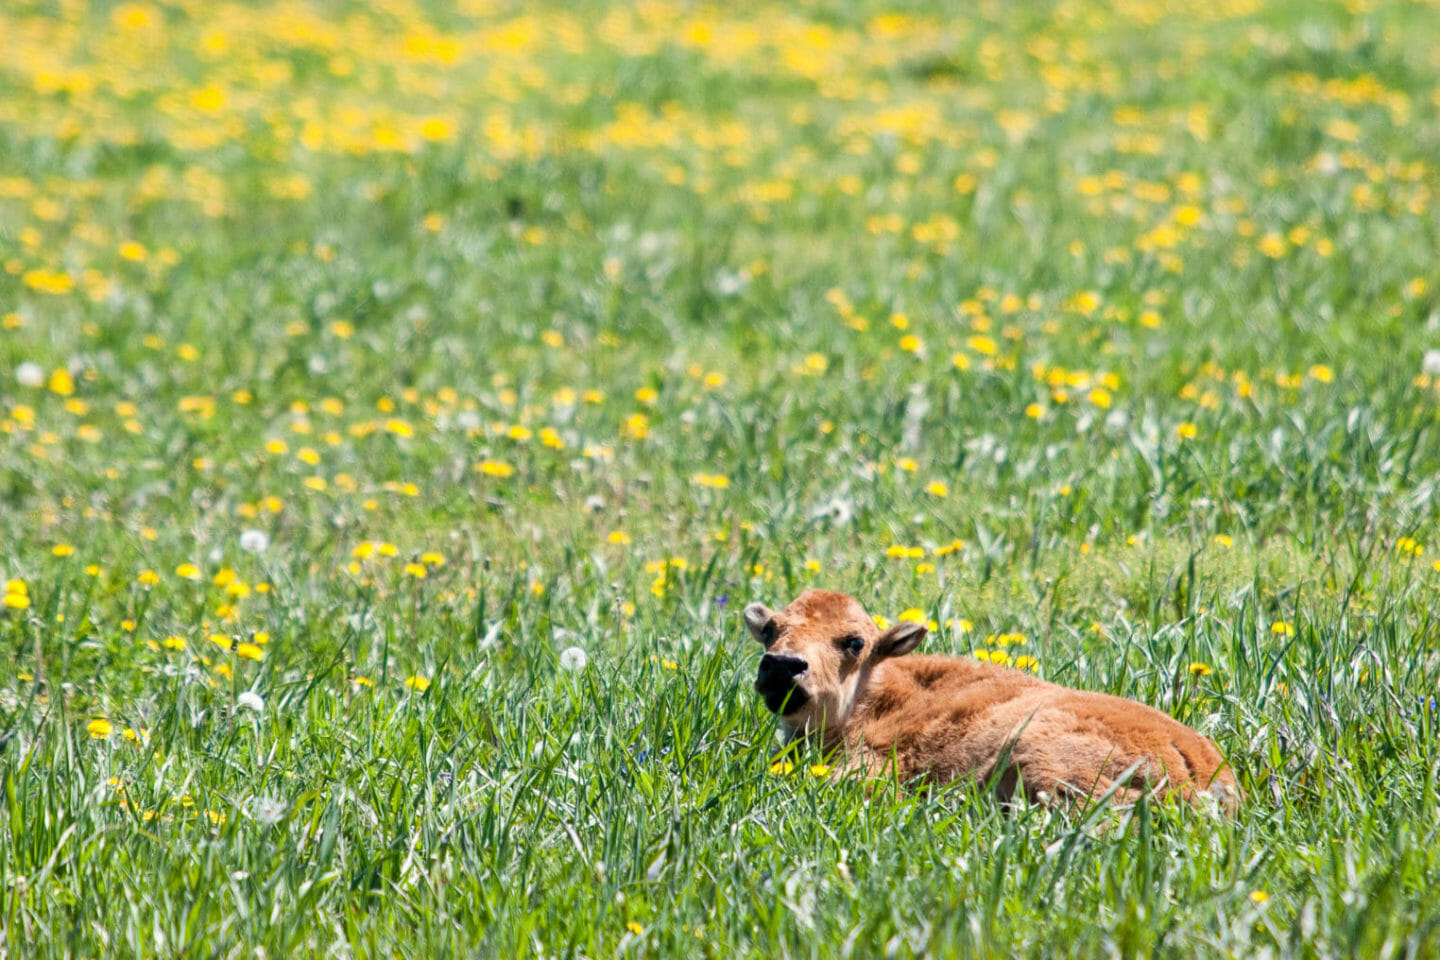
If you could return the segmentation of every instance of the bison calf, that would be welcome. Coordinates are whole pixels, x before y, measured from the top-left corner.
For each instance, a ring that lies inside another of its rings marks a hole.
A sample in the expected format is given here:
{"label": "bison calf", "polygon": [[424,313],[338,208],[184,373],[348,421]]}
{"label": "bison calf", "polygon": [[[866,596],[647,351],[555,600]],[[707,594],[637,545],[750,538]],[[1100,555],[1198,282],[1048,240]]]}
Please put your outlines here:
{"label": "bison calf", "polygon": [[891,771],[901,779],[923,777],[936,784],[967,776],[994,784],[1007,799],[1020,787],[1031,800],[1084,802],[1111,791],[1117,804],[1134,802],[1143,793],[1176,794],[1192,802],[1207,794],[1233,813],[1239,798],[1234,776],[1214,743],[1162,712],[1132,700],[1057,686],[1021,671],[961,657],[910,655],[927,633],[923,625],[903,621],[882,632],[854,598],[841,593],[809,589],[778,613],[757,602],[744,609],[746,627],[765,648],[754,686],[791,736],[815,736],[825,749],[842,748],[846,767],[875,775]]}

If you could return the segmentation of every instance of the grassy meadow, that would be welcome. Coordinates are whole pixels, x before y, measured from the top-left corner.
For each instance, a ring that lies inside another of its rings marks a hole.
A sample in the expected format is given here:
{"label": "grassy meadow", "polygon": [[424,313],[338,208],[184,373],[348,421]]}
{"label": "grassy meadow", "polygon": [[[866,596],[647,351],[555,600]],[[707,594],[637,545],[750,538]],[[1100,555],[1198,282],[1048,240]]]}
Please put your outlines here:
{"label": "grassy meadow", "polygon": [[[908,957],[912,956],[1429,957],[1440,955],[1440,260],[1440,6],[1433,0],[1152,0],[687,2],[7,0],[0,21],[0,957]],[[931,792],[832,781],[818,753],[783,755],[752,683],[758,655],[737,614],[752,599],[779,607],[809,585],[852,591],[878,619],[930,622],[925,648],[1013,664],[1058,682],[1143,699],[1215,738],[1248,796],[1235,821],[1174,807],[1085,814],[1001,807],[967,786]]]}

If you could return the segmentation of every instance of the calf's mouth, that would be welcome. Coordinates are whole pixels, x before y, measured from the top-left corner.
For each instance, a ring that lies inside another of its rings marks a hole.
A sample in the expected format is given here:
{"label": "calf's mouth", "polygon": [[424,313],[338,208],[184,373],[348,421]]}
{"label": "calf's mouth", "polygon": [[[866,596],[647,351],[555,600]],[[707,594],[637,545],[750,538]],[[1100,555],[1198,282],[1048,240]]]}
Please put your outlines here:
{"label": "calf's mouth", "polygon": [[782,715],[792,714],[802,708],[809,700],[808,693],[792,681],[772,678],[756,679],[755,688],[763,697],[766,707],[770,712]]}

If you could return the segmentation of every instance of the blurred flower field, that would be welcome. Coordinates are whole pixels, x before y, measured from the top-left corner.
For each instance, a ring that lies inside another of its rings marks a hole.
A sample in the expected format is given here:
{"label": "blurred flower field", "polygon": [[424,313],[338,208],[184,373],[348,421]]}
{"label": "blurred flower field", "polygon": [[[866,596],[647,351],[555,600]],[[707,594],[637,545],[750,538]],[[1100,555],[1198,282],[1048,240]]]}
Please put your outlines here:
{"label": "blurred flower field", "polygon": [[[1432,0],[1061,0],[1032,3],[412,2],[136,3],[12,0],[0,21],[0,956],[1432,956],[1440,951],[1437,696],[1440,656],[1440,5]],[[963,787],[932,793],[836,782],[819,753],[779,754],[737,613],[751,599],[781,605],[809,584],[853,591],[879,619],[927,622],[926,646],[1153,703],[1218,740],[1249,797],[1234,823],[1168,807],[1115,818],[1000,807]]]}

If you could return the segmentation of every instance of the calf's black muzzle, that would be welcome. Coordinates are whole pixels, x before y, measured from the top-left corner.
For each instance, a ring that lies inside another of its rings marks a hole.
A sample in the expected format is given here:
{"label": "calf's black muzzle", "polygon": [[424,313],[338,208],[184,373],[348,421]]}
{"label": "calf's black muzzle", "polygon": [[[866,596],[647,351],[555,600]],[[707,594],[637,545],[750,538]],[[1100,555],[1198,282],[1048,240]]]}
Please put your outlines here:
{"label": "calf's black muzzle", "polygon": [[768,710],[777,713],[791,713],[803,706],[809,697],[804,690],[797,686],[796,681],[808,671],[808,663],[802,658],[788,655],[766,654],[761,658],[755,688],[763,696]]}

